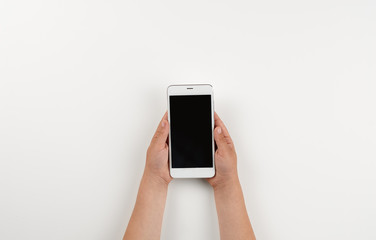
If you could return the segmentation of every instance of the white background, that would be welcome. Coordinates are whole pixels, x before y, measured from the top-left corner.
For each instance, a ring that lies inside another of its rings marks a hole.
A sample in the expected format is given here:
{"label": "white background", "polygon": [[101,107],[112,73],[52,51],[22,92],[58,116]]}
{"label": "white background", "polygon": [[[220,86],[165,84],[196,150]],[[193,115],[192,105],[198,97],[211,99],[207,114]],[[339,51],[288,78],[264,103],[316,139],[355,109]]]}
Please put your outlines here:
{"label": "white background", "polygon": [[[0,5],[0,240],[27,239],[44,240],[55,239],[100,240],[121,239],[132,211],[144,165],[146,150],[156,127],[167,107],[166,89],[169,84],[190,83],[209,83],[214,85],[216,110],[226,123],[235,143],[238,154],[239,172],[248,210],[257,238],[266,240],[337,239],[376,239],[376,46],[376,1],[341,0],[303,1],[137,1],[103,0],[19,1],[1,0]],[[170,184],[161,239],[219,239],[218,225],[212,188],[203,180],[175,180]]]}

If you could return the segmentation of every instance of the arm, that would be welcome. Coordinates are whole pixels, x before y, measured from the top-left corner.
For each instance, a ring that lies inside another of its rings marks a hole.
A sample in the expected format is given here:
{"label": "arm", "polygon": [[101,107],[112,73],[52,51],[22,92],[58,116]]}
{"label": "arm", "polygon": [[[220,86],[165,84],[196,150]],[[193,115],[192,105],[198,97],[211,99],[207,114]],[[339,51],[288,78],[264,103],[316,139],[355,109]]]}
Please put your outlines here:
{"label": "arm", "polygon": [[168,165],[168,144],[166,143],[169,132],[167,117],[167,112],[162,119],[154,135],[147,152],[147,156],[144,173],[140,185],[135,206],[123,239],[126,240],[149,240],[160,239],[160,235],[164,210],[167,193],[168,184],[172,179],[169,174]]}
{"label": "arm", "polygon": [[221,240],[229,240],[233,239],[242,240],[256,239],[248,216],[246,208],[240,183],[238,178],[237,167],[237,159],[234,145],[228,132],[224,124],[215,112],[215,124],[214,137],[218,148],[215,153],[216,169],[216,177],[207,180],[212,186],[214,190],[217,212],[218,216]]}

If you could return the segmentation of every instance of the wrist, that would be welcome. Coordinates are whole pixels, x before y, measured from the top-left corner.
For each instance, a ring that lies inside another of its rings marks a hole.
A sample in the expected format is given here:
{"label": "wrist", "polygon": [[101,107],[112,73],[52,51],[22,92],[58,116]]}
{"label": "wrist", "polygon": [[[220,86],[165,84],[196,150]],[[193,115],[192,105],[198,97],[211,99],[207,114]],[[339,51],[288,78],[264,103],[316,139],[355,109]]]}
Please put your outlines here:
{"label": "wrist", "polygon": [[236,187],[240,186],[240,182],[238,176],[236,175],[232,176],[230,176],[225,178],[220,181],[217,182],[212,185],[215,193],[222,192],[227,192],[235,188]]}
{"label": "wrist", "polygon": [[167,190],[169,182],[162,178],[161,176],[157,175],[154,174],[148,171],[145,171],[142,178],[142,182],[144,182],[154,188],[159,190],[163,190],[165,189]]}

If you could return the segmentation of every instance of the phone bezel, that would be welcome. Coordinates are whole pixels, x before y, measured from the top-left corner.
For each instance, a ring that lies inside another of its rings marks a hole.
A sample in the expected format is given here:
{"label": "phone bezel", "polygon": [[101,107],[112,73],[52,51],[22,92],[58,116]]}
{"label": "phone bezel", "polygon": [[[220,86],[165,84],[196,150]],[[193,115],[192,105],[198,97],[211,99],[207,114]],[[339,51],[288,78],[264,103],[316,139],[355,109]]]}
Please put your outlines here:
{"label": "phone bezel", "polygon": [[[170,96],[189,95],[211,95],[211,112],[212,130],[213,133],[214,129],[214,104],[213,87],[209,84],[185,84],[183,85],[172,85],[168,86],[167,91],[168,113],[168,120],[170,123]],[[215,162],[214,155],[215,151],[214,138],[214,134],[212,134],[212,155],[213,167],[205,168],[172,168],[171,149],[171,137],[169,137],[169,165],[170,173],[171,177],[176,178],[210,178],[215,176]],[[171,133],[171,127],[170,130]]]}

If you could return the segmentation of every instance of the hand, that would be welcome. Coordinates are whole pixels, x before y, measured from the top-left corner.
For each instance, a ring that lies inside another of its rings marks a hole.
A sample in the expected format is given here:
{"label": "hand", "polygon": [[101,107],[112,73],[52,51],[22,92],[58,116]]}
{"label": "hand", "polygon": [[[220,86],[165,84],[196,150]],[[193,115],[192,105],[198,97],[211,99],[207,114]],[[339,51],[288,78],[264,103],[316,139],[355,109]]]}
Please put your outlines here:
{"label": "hand", "polygon": [[147,152],[146,162],[145,166],[144,175],[162,184],[168,184],[172,179],[169,173],[168,160],[168,152],[169,152],[168,148],[169,124],[167,118],[167,112],[166,112],[158,126],[149,146]]}
{"label": "hand", "polygon": [[125,240],[137,240],[142,239],[155,240],[160,239],[161,229],[164,210],[167,194],[168,184],[172,179],[169,174],[168,163],[168,146],[167,141],[169,133],[169,127],[166,113],[161,120],[148,148],[144,173],[140,185],[135,206],[126,231],[123,238]]}
{"label": "hand", "polygon": [[215,126],[214,133],[214,137],[217,147],[215,154],[215,162],[216,174],[213,178],[207,179],[214,189],[218,188],[234,181],[238,181],[237,164],[237,157],[234,145],[230,136],[227,129],[222,121],[216,113],[214,114]]}

